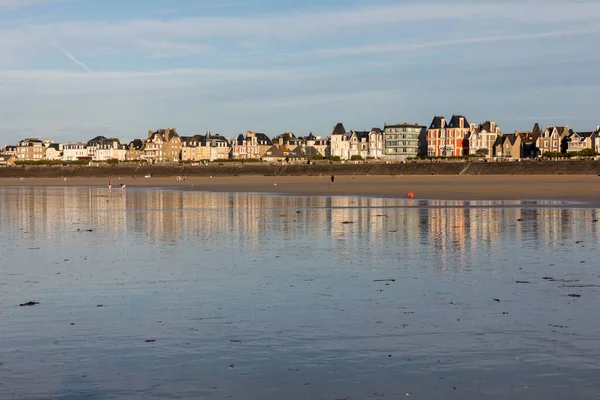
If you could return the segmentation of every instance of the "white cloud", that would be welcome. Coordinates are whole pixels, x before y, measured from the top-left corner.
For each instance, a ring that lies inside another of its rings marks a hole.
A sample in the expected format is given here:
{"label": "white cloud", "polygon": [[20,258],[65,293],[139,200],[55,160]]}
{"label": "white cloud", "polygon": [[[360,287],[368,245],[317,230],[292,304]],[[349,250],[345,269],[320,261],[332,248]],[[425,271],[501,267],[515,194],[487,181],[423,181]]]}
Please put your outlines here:
{"label": "white cloud", "polygon": [[[600,2],[543,2],[539,1],[517,2],[502,2],[490,3],[460,3],[450,2],[361,6],[345,10],[301,12],[240,17],[193,17],[168,20],[144,19],[113,21],[86,20],[24,25],[0,30],[0,49],[7,51],[22,51],[47,46],[53,37],[66,47],[86,56],[105,53],[107,48],[119,53],[140,53],[143,58],[154,57],[159,58],[195,54],[231,44],[237,45],[261,42],[265,47],[277,42],[286,47],[294,42],[326,36],[330,38],[354,38],[374,32],[387,33],[398,37],[404,22],[423,22],[422,29],[428,30],[426,23],[436,21],[447,23],[454,21],[465,27],[469,24],[475,26],[497,26],[501,24],[514,23],[529,29],[567,28],[571,24],[577,24],[600,19]],[[0,0],[15,5],[15,1]],[[513,31],[518,32],[514,26],[510,26]]]}

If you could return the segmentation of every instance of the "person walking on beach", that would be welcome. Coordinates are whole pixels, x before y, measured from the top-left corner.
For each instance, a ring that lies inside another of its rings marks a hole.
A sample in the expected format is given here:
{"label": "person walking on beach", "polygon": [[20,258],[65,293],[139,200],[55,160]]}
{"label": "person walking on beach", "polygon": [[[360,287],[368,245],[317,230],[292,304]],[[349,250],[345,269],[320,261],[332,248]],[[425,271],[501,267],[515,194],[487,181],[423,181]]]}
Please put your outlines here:
{"label": "person walking on beach", "polygon": [[121,182],[119,186],[120,186],[121,197],[122,195],[123,197],[125,190],[125,185],[122,183]]}
{"label": "person walking on beach", "polygon": [[331,180],[332,186],[334,184],[335,180],[335,179],[334,175],[331,176]]}
{"label": "person walking on beach", "polygon": [[106,192],[110,195],[112,192],[112,178],[109,178],[108,187],[108,192]]}

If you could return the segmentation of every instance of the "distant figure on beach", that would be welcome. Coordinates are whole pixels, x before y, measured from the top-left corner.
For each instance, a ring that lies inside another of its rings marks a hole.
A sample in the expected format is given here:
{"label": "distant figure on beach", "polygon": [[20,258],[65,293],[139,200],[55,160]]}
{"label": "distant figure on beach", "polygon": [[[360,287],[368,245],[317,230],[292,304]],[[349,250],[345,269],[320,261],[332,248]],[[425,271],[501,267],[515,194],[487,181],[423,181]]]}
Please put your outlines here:
{"label": "distant figure on beach", "polygon": [[124,194],[126,185],[125,185],[122,183],[120,183],[120,187],[121,195],[123,195]]}
{"label": "distant figure on beach", "polygon": [[335,180],[335,179],[334,175],[331,176],[331,180],[332,186],[334,184]]}
{"label": "distant figure on beach", "polygon": [[112,192],[112,178],[109,178],[108,187],[108,194],[111,194]]}

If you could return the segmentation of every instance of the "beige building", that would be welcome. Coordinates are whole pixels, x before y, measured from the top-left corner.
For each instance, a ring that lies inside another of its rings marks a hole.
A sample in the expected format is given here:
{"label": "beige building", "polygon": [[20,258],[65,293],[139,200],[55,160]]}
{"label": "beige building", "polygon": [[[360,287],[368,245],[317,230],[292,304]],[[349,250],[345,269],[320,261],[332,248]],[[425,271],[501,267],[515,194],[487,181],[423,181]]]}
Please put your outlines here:
{"label": "beige building", "polygon": [[494,153],[497,158],[502,159],[521,159],[521,136],[517,134],[502,134],[498,136],[494,145]]}
{"label": "beige building", "polygon": [[63,152],[63,145],[61,144],[56,143],[52,143],[47,146],[45,156],[46,160],[62,160]]}
{"label": "beige building", "polygon": [[144,143],[141,139],[135,139],[129,143],[126,147],[125,158],[126,161],[130,161],[141,160],[142,158]]}
{"label": "beige building", "polygon": [[148,137],[144,145],[142,158],[154,162],[178,162],[181,156],[182,142],[175,128],[170,128],[166,129],[160,129],[156,132],[148,131]]}
{"label": "beige building", "polygon": [[544,132],[542,132],[537,141],[537,147],[542,155],[547,152],[562,153],[566,151],[567,144],[566,139],[570,135],[568,127],[566,125],[562,127],[551,126],[553,127],[547,127]]}
{"label": "beige building", "polygon": [[214,135],[208,132],[204,135],[197,135],[190,137],[183,137],[182,142],[181,157],[182,161],[192,161],[196,162],[203,161],[211,161],[229,159],[230,157],[231,148],[227,139],[219,135]]}
{"label": "beige building", "polygon": [[19,160],[36,161],[40,161],[45,159],[46,146],[43,141],[36,138],[28,138],[21,141],[17,143],[16,155]]}
{"label": "beige building", "polygon": [[0,166],[4,166],[6,167],[14,165],[17,160],[17,157],[14,155],[0,155]]}
{"label": "beige building", "polygon": [[17,151],[17,146],[11,145],[5,145],[0,151],[0,155],[15,155],[16,157]]}

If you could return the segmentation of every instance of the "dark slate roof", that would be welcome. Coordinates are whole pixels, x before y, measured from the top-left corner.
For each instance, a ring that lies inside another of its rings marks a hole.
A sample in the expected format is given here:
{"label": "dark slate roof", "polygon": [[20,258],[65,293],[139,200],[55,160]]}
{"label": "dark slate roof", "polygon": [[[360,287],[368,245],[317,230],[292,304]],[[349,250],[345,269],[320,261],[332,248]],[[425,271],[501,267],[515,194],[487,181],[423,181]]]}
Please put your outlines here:
{"label": "dark slate roof", "polygon": [[273,144],[271,140],[266,134],[262,133],[255,133],[255,137],[256,137],[259,144],[262,145],[271,145]]}
{"label": "dark slate roof", "polygon": [[176,136],[181,138],[176,131],[176,129],[170,128],[168,129],[160,129],[154,132],[153,131],[153,136],[159,134],[164,141],[168,141],[167,140],[166,134],[169,133],[169,139]]}
{"label": "dark slate roof", "polygon": [[441,129],[442,127],[442,120],[445,118],[440,116],[435,116],[433,119],[429,129]]}
{"label": "dark slate roof", "polygon": [[384,131],[380,128],[375,128],[377,127],[373,128],[372,127],[371,132],[381,133]]}
{"label": "dark slate roof", "polygon": [[516,141],[517,137],[517,135],[513,134],[509,134],[505,135],[506,140],[508,140],[511,145],[514,145]]}
{"label": "dark slate roof", "polygon": [[200,143],[204,143],[206,139],[206,137],[201,135],[196,135],[192,136],[181,136],[180,138],[183,143],[187,146],[190,146],[192,142]]}
{"label": "dark slate roof", "polygon": [[519,132],[516,134],[520,137],[523,144],[535,144],[541,134],[541,132]]}
{"label": "dark slate roof", "polygon": [[237,144],[239,145],[243,145],[245,140],[245,139],[243,134],[239,134],[237,138]]}
{"label": "dark slate roof", "polygon": [[449,124],[448,125],[449,128],[460,128],[460,119],[463,118],[464,120],[464,128],[468,128],[469,126],[469,124],[467,120],[464,116],[460,115],[453,115],[451,120]]}
{"label": "dark slate roof", "polygon": [[342,123],[337,123],[333,129],[332,135],[342,135],[346,133],[346,131]]}
{"label": "dark slate roof", "polygon": [[57,143],[52,143],[47,147],[52,148],[56,150],[59,151],[59,146],[61,146]]}
{"label": "dark slate roof", "polygon": [[286,155],[284,151],[277,145],[274,145],[268,149],[263,156],[264,157],[278,157],[282,158],[286,157]]}
{"label": "dark slate roof", "polygon": [[300,146],[291,151],[290,153],[290,157],[299,158],[312,158],[313,156],[320,155],[319,151],[314,147],[312,146],[308,146],[304,147]]}
{"label": "dark slate roof", "polygon": [[134,140],[130,142],[129,149],[131,149],[140,150],[143,146],[144,142],[140,139],[134,139]]}
{"label": "dark slate roof", "polygon": [[354,132],[359,140],[365,138],[368,142],[370,131],[356,131]]}
{"label": "dark slate roof", "polygon": [[485,122],[479,125],[477,129],[477,131],[485,131],[490,132],[492,131],[491,122],[492,121],[485,121]]}
{"label": "dark slate roof", "polygon": [[314,133],[310,132],[306,139],[307,140],[313,141],[317,139],[316,138],[313,134]]}
{"label": "dark slate roof", "polygon": [[596,132],[574,132],[573,135],[576,134],[580,137],[584,138],[591,137]]}
{"label": "dark slate roof", "polygon": [[107,139],[106,137],[102,136],[98,136],[92,139],[87,142],[88,146],[92,146],[95,144],[97,144],[105,142]]}
{"label": "dark slate roof", "polygon": [[538,123],[535,123],[534,127],[533,128],[533,133],[540,133],[541,131],[540,127]]}

